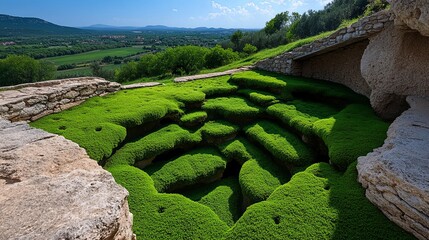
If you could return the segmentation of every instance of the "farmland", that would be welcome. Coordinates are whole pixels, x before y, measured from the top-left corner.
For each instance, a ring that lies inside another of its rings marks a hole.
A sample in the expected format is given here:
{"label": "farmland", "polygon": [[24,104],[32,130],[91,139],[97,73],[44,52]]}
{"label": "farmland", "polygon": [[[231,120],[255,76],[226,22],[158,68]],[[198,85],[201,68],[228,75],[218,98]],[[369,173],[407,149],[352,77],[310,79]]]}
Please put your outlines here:
{"label": "farmland", "polygon": [[119,48],[104,50],[99,50],[88,52],[73,55],[69,55],[49,58],[45,58],[44,60],[52,62],[56,65],[77,64],[87,63],[89,62],[101,60],[107,56],[115,57],[113,56],[121,57],[125,57],[139,54],[144,52],[143,48],[140,46],[138,47],[131,47]]}
{"label": "farmland", "polygon": [[411,239],[413,238],[391,222],[365,198],[364,190],[357,181],[356,158],[383,144],[389,123],[381,120],[373,112],[367,99],[340,85],[309,79],[285,76],[259,71],[250,71],[228,76],[177,84],[168,83],[163,86],[122,91],[108,96],[94,98],[75,108],[42,118],[30,125],[63,136],[77,143],[86,150],[91,157],[113,174],[115,180],[129,191],[129,207],[134,216],[133,229],[139,239],[369,239]]}

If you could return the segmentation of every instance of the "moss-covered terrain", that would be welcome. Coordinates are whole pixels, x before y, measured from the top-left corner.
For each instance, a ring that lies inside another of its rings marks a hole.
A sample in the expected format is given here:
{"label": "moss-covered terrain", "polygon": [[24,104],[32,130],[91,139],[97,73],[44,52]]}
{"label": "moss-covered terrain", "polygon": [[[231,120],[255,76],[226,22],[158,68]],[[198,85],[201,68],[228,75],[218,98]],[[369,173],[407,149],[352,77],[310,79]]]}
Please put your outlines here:
{"label": "moss-covered terrain", "polygon": [[122,91],[108,96],[94,98],[77,107],[36,121],[32,126],[62,135],[86,149],[89,155],[112,173],[118,183],[129,191],[129,207],[134,216],[134,230],[139,239],[411,239],[413,238],[391,222],[365,198],[364,191],[357,181],[356,161],[358,156],[364,155],[382,144],[389,124],[376,117],[365,98],[340,85],[309,79],[290,77],[257,71],[250,71],[228,76],[177,84],[172,83],[157,87]]}

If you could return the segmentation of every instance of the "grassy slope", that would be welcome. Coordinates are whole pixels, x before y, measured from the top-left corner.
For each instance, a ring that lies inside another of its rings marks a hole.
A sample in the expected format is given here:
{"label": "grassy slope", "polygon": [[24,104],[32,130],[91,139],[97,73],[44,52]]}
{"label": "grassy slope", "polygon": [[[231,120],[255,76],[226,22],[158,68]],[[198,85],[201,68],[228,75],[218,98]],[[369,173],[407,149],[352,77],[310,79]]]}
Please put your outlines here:
{"label": "grassy slope", "polygon": [[326,37],[333,33],[333,32],[328,32],[320,34],[319,35],[303,39],[284,45],[275,48],[262,50],[257,53],[245,58],[232,63],[231,64],[214,69],[206,70],[202,71],[202,73],[206,73],[219,72],[237,68],[245,66],[250,66],[261,60],[279,55],[285,52],[293,50],[293,49],[312,42],[319,39]]}

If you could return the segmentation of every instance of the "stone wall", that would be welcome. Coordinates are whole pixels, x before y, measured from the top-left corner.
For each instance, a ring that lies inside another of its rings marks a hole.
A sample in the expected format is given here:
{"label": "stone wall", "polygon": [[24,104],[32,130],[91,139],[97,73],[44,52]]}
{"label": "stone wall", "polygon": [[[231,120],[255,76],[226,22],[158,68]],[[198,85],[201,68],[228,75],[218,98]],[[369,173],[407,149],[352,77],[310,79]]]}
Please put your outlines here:
{"label": "stone wall", "polygon": [[[302,76],[310,78],[326,80],[343,84],[347,86],[356,92],[369,97],[371,93],[371,90],[368,84],[362,76],[360,68],[360,64],[362,56],[369,43],[368,39],[349,45],[346,48],[340,48],[322,55],[318,55],[303,61],[297,61],[301,68]],[[342,56],[347,56],[346,61]]]}
{"label": "stone wall", "polygon": [[71,107],[78,105],[87,99],[95,96],[99,96],[120,90],[121,85],[117,83],[107,81],[100,78],[77,78],[73,79],[68,79],[48,81],[43,82],[26,84],[9,87],[0,88],[0,118],[7,119],[13,121],[29,120],[33,121],[46,115],[64,110]]}
{"label": "stone wall", "polygon": [[[256,62],[256,67],[263,70],[281,73],[291,75],[301,76],[302,72],[301,64],[297,64],[297,59],[302,62],[315,56],[319,55],[339,49],[340,49],[353,43],[367,39],[371,36],[382,31],[387,24],[393,21],[394,17],[392,13],[388,11],[383,11],[370,16],[366,17],[348,27],[339,30],[329,36],[329,37],[314,41],[313,43],[302,46],[292,50],[291,52],[287,52],[275,57],[263,60],[257,63]],[[362,89],[362,93],[367,90]]]}

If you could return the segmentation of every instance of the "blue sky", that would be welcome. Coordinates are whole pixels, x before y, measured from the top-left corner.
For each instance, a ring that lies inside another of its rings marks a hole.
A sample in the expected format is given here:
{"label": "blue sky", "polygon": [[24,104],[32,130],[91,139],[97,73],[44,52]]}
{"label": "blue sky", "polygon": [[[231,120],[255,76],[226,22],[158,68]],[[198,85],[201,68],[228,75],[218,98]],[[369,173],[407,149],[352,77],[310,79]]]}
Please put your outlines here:
{"label": "blue sky", "polygon": [[103,24],[119,26],[131,26],[164,25],[178,27],[202,27],[249,28],[260,28],[277,13],[285,11],[294,11],[302,13],[310,9],[318,10],[332,0],[236,0],[232,1],[224,0],[0,0],[0,14],[28,17],[37,17],[60,25],[71,26],[86,26],[96,24]]}

